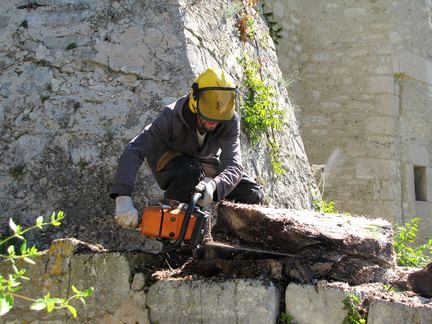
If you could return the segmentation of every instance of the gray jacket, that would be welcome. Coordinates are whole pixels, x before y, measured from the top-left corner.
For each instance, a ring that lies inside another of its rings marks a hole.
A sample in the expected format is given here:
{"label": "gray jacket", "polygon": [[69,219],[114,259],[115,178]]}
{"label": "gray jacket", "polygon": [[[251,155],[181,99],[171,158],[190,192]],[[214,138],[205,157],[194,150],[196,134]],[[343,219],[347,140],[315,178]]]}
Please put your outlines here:
{"label": "gray jacket", "polygon": [[191,112],[188,107],[188,96],[185,96],[164,108],[160,115],[127,145],[120,158],[117,170],[113,179],[111,190],[111,198],[120,195],[131,195],[132,193],[137,173],[145,158],[154,173],[157,163],[162,155],[169,150],[193,157],[200,161],[213,163],[217,158],[221,171],[214,179],[217,185],[218,200],[222,199],[232,191],[239,182],[242,176],[243,170],[241,162],[240,139],[240,120],[237,113],[231,120],[220,123],[214,131],[207,133],[203,146],[199,147],[196,131],[196,115]]}

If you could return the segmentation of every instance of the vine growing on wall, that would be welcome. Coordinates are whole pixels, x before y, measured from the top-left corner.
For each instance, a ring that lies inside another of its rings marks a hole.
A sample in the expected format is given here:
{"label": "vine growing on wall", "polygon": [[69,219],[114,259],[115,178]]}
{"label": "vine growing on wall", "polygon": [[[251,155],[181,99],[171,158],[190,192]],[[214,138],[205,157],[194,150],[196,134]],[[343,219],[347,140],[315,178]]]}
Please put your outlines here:
{"label": "vine growing on wall", "polygon": [[266,135],[269,146],[269,155],[273,170],[277,175],[285,172],[282,166],[279,156],[279,144],[274,132],[283,128],[284,110],[279,108],[275,98],[275,92],[273,87],[265,84],[258,74],[259,64],[244,54],[240,59],[240,64],[243,69],[245,78],[244,79],[244,96],[241,109],[241,117],[245,128],[245,132],[252,144],[257,143],[262,136]]}
{"label": "vine growing on wall", "polygon": [[242,0],[243,8],[237,12],[238,20],[236,25],[239,31],[239,37],[244,44],[251,40],[258,51],[258,60],[252,60],[245,52],[240,59],[239,62],[243,69],[244,80],[243,83],[243,94],[241,109],[241,116],[246,135],[253,145],[256,143],[265,135],[268,143],[269,159],[272,166],[272,171],[276,174],[281,174],[285,172],[280,159],[280,146],[274,131],[283,129],[285,110],[279,108],[276,98],[276,92],[274,88],[266,83],[261,72],[261,66],[259,51],[259,45],[256,39],[255,20],[257,10],[253,12],[252,7],[257,5],[257,0]]}

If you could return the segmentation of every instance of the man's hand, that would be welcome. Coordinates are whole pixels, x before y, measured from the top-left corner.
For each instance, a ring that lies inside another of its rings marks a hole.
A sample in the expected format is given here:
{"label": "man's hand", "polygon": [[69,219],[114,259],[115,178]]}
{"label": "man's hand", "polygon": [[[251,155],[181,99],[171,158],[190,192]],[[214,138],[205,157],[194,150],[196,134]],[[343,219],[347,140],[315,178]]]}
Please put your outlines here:
{"label": "man's hand", "polygon": [[208,177],[204,177],[198,184],[195,188],[197,191],[202,193],[202,198],[197,201],[197,204],[202,207],[204,207],[210,204],[213,200],[213,194],[216,189],[216,183],[212,178]]}
{"label": "man's hand", "polygon": [[121,226],[125,228],[136,228],[138,224],[138,212],[133,205],[132,198],[128,196],[119,196],[114,200],[116,201],[115,218],[116,222]]}

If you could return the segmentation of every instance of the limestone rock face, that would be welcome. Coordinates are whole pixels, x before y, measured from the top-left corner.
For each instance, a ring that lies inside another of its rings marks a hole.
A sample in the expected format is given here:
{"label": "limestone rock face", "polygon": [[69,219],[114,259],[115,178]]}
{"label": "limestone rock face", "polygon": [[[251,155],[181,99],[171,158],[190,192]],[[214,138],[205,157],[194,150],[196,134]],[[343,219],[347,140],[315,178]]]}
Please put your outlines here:
{"label": "limestone rock face", "polygon": [[[1,228],[5,228],[8,218],[13,217],[18,223],[33,223],[33,219],[40,215],[48,216],[53,210],[64,209],[68,215],[61,229],[38,239],[47,243],[54,237],[73,236],[89,242],[98,243],[111,250],[135,250],[158,251],[161,247],[155,242],[144,238],[138,233],[120,229],[113,221],[114,202],[108,197],[109,186],[118,158],[127,142],[137,134],[158,115],[164,105],[187,93],[196,75],[209,66],[219,66],[225,68],[241,86],[243,71],[237,60],[245,53],[261,63],[262,77],[275,88],[275,99],[287,112],[285,129],[280,135],[280,154],[286,173],[277,177],[272,173],[266,141],[252,147],[243,135],[242,148],[245,171],[263,183],[270,204],[298,208],[309,208],[314,184],[287,92],[280,81],[282,77],[272,42],[260,14],[256,13],[254,27],[257,41],[241,43],[236,25],[237,17],[224,9],[230,5],[230,1],[144,1],[132,0],[127,2],[95,0],[31,1],[12,0],[1,4],[0,25],[0,149],[2,157],[0,163],[0,194]],[[144,165],[139,172],[133,198],[140,211],[145,204],[158,201],[163,194]]]}

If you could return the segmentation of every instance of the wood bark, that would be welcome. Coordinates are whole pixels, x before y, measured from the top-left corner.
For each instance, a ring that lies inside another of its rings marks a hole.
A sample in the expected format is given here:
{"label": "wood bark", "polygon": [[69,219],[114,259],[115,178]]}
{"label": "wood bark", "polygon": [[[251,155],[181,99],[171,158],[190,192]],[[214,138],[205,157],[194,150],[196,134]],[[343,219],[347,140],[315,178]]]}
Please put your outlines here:
{"label": "wood bark", "polygon": [[[395,257],[393,249],[392,228],[390,223],[381,219],[370,219],[339,214],[327,214],[306,210],[277,209],[260,206],[255,206],[223,202],[218,205],[217,212],[217,224],[215,228],[219,233],[214,235],[216,240],[226,241],[228,243],[236,242],[239,246],[272,251],[290,255],[281,255],[277,257],[283,265],[283,271],[286,277],[303,282],[310,282],[315,279],[331,279],[356,284],[381,281],[388,269],[395,267]],[[241,258],[238,252],[236,258]],[[259,259],[259,252],[255,255]]]}

